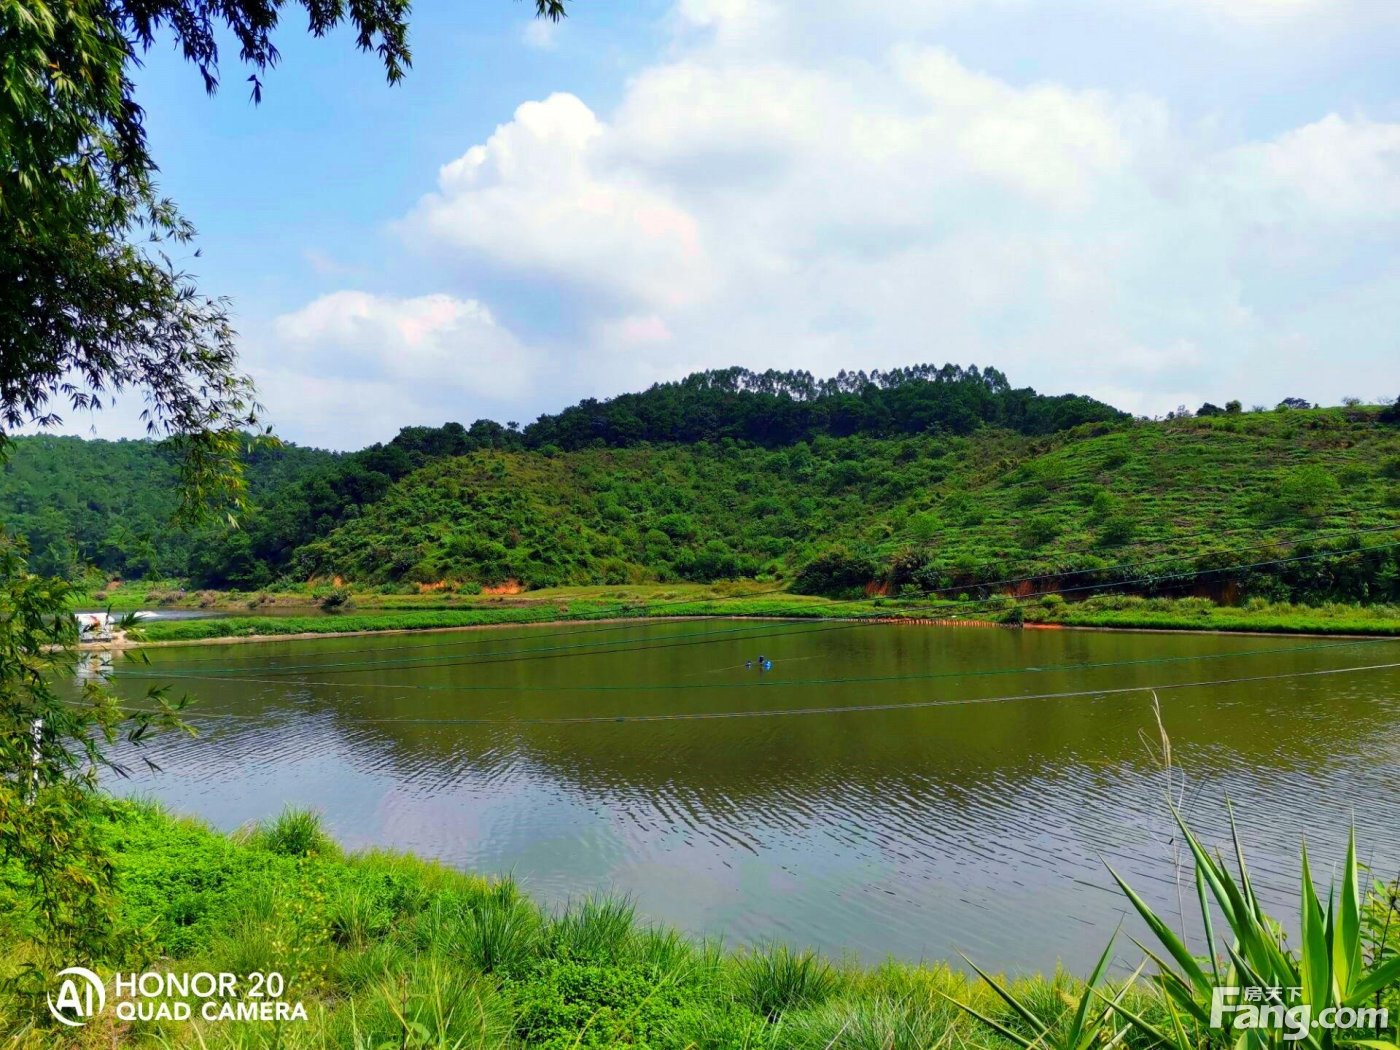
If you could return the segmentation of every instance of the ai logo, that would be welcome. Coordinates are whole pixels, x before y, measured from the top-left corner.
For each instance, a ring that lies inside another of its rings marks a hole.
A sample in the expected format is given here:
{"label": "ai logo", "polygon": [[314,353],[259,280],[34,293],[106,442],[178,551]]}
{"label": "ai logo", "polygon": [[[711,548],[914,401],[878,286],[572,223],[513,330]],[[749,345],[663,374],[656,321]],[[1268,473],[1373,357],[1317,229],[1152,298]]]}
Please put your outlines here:
{"label": "ai logo", "polygon": [[91,970],[81,967],[69,967],[60,971],[56,976],[62,979],[56,1000],[52,993],[48,997],[48,1006],[51,1013],[60,1023],[72,1027],[81,1027],[105,1008],[106,991],[102,980]]}

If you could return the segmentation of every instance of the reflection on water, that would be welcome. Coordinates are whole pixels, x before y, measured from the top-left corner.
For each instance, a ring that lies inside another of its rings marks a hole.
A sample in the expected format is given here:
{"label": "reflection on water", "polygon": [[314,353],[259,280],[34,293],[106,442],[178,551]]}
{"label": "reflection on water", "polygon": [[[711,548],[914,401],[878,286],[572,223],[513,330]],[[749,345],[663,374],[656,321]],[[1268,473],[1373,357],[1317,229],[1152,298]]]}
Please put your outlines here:
{"label": "reflection on water", "polygon": [[[1218,840],[1225,796],[1233,801],[1264,897],[1290,913],[1298,843],[1305,833],[1316,856],[1337,856],[1350,821],[1379,876],[1400,866],[1400,671],[1269,677],[1400,660],[1400,643],[1281,638],[709,621],[555,628],[155,650],[149,669],[120,664],[117,673],[154,672],[199,697],[201,738],[160,740],[151,750],[163,770],[119,785],[231,828],[294,803],[319,808],[342,843],[406,848],[475,870],[514,873],[536,897],[553,903],[600,888],[632,894],[644,915],[736,941],[776,938],[870,958],[950,957],[957,948],[999,969],[1082,966],[1099,952],[1124,911],[1102,865],[1106,859],[1165,910],[1176,900],[1163,776],[1144,741],[1157,735],[1147,692],[1061,697],[1046,694],[1236,679],[1231,685],[1162,690],[1160,698],[1193,821]],[[942,706],[752,717],[752,713],[931,702]],[[643,715],[747,715],[639,722]],[[762,653],[775,663],[768,673],[744,666]],[[134,696],[153,681],[134,678],[125,686]]]}

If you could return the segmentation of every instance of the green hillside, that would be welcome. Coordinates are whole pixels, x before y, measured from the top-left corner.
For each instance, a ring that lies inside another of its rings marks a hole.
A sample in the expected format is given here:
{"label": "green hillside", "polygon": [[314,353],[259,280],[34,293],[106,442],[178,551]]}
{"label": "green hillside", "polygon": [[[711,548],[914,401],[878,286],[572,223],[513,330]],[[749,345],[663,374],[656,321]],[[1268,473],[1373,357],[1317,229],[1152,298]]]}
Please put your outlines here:
{"label": "green hillside", "polygon": [[[1137,420],[1090,398],[1015,388],[995,369],[926,366],[817,380],[805,373],[710,371],[602,402],[587,400],[520,429],[487,421],[403,429],[392,441],[343,455],[298,448],[260,448],[248,458],[251,505],[238,527],[183,533],[169,523],[177,503],[175,463],[160,443],[45,437],[15,439],[0,474],[0,512],[7,527],[27,539],[40,571],[72,575],[86,565],[128,579],[183,579],[196,586],[249,591],[319,579],[388,589],[585,586],[756,578],[809,594],[982,595],[1026,576],[1019,590],[1089,594],[1109,583],[1145,595],[1197,594],[1218,599],[1395,601],[1399,534],[1382,530],[1400,524],[1400,406],[1313,409],[1296,400],[1270,411],[1242,412],[1239,402],[1164,421]],[[1322,559],[1316,552],[1364,545],[1365,555]]]}
{"label": "green hillside", "polygon": [[754,372],[740,368],[707,371],[604,401],[588,399],[519,429],[485,420],[436,428],[408,427],[390,442],[361,450],[276,492],[234,535],[201,549],[190,574],[206,586],[256,588],[300,571],[294,552],[375,505],[394,481],[435,460],[490,450],[537,453],[544,456],[605,448],[714,445],[786,450],[829,439],[923,437],[951,439],[993,429],[1024,435],[1048,435],[1091,422],[1119,422],[1129,417],[1113,407],[1080,395],[1045,396],[1029,388],[1015,388],[994,368],[920,365],[886,372],[844,372],[822,381],[805,372]]}
{"label": "green hillside", "polygon": [[[1393,600],[1399,595],[1395,533],[1376,531],[1400,523],[1400,431],[1371,408],[1251,413],[1155,422],[1093,423],[1044,439],[984,428],[968,437],[920,435],[899,439],[823,437],[786,448],[766,449],[730,442],[569,452],[485,451],[437,461],[401,480],[358,517],[296,551],[293,573],[367,583],[449,583],[471,588],[514,581],[528,587],[765,575],[814,593],[856,593],[867,585],[921,592],[967,588],[1016,576],[1051,574],[1036,589],[1087,587],[1118,579],[1145,593],[1205,593],[1228,598]],[[1346,549],[1362,541],[1376,548],[1363,557],[1314,559],[1317,549]],[[1284,563],[1224,573],[1217,568],[1285,559]]]}
{"label": "green hillside", "polygon": [[[191,570],[191,556],[201,543],[222,542],[222,530],[195,535],[173,527],[171,521],[179,505],[177,458],[169,445],[146,440],[87,440],[76,437],[43,435],[6,438],[0,462],[0,518],[8,532],[23,538],[31,550],[30,567],[46,575],[70,575],[92,565],[112,576],[140,578],[183,577]],[[257,446],[244,457],[250,497],[256,504],[302,475],[335,462],[335,454],[288,444],[279,447]]]}

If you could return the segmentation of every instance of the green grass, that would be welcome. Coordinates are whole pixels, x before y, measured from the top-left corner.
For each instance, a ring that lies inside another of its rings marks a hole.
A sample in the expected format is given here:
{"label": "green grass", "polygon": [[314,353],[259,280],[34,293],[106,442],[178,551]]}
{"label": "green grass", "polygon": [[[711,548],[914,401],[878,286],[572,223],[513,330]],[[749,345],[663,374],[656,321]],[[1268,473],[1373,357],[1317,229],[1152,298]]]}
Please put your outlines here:
{"label": "green grass", "polygon": [[225,617],[202,620],[165,621],[146,624],[130,634],[134,640],[170,641],[301,634],[336,634],[373,631],[419,630],[539,622],[554,618],[546,612],[531,610],[501,610],[483,609],[369,613],[332,616],[300,617]]}
{"label": "green grass", "polygon": [[[335,1047],[503,1050],[635,1047],[651,1050],[920,1050],[949,1046],[1007,1050],[1028,1044],[1089,1050],[1121,1027],[1119,1046],[1147,1050],[1174,1021],[1158,985],[1091,978],[1088,984],[1063,973],[983,981],[938,962],[857,967],[777,944],[735,951],[639,923],[629,902],[591,897],[553,914],[524,898],[511,880],[489,880],[406,855],[375,850],[346,854],[327,838],[314,814],[291,809],[267,824],[228,837],[144,803],[109,802],[98,822],[112,849],[116,878],[116,957],[90,961],[100,973],[158,968],[176,971],[281,972],[287,979],[287,999],[305,1004],[308,1022],[287,1024],[184,1021],[116,1023],[109,1016],[80,1030],[59,1030],[43,1007],[3,982],[32,964],[49,973],[56,959],[38,950],[20,909],[0,909],[0,1042],[12,1047],[199,1047],[319,1050]],[[1347,944],[1370,943],[1395,920],[1393,892],[1362,887],[1341,899]],[[1348,981],[1400,1009],[1394,946],[1365,952],[1375,978],[1362,978],[1353,958]],[[24,877],[0,867],[0,896],[24,893]],[[1329,922],[1310,897],[1309,951]],[[1104,1005],[1110,997],[1144,1025],[1111,1022]],[[1202,995],[1170,981],[1160,986],[1178,1006]],[[1246,950],[1265,957],[1259,943],[1270,920],[1250,912],[1257,929]],[[1191,955],[1171,942],[1172,964],[1194,973]],[[1202,1032],[1196,1050],[1229,1045]],[[1211,877],[1228,883],[1223,867]],[[1354,855],[1345,868],[1355,878]]]}
{"label": "green grass", "polygon": [[688,599],[684,590],[675,588],[553,589],[548,595],[511,599],[511,605],[475,597],[471,606],[455,609],[409,609],[307,617],[232,617],[149,623],[132,633],[133,640],[156,642],[308,634],[326,634],[521,625],[630,616],[828,618],[866,618],[913,621],[1025,623],[1075,627],[1378,635],[1400,635],[1400,605],[1343,603],[1304,605],[1255,599],[1238,606],[1224,606],[1204,598],[1146,598],[1130,595],[1102,595],[1071,603],[1053,595],[1018,600],[999,595],[986,599],[872,598],[842,601],[788,593],[745,593]]}
{"label": "green grass", "polygon": [[[488,880],[405,855],[374,851],[346,855],[326,839],[314,815],[290,810],[269,824],[229,837],[142,803],[114,802],[104,822],[117,872],[118,941],[130,947],[121,957],[94,961],[98,970],[155,968],[283,972],[290,997],[305,1003],[310,1019],[305,1025],[174,1022],[103,1023],[70,1033],[43,1021],[44,1009],[0,988],[0,1040],[24,1047],[278,1047],[287,1050],[334,1047],[609,1048],[625,1046],[663,1050],[817,1047],[926,1049],[942,1038],[999,1048],[1010,1044],[987,1038],[943,997],[950,995],[1005,1016],[990,991],[942,964],[888,964],[874,969],[840,964],[781,946],[734,952],[639,923],[629,902],[589,897],[553,915],[523,897],[510,880]],[[28,961],[49,965],[22,928],[0,918],[0,978],[12,975]],[[21,893],[23,881],[10,869],[0,889]],[[1043,982],[1025,978],[1013,986],[1032,997]]]}
{"label": "green grass", "polygon": [[820,1005],[832,997],[839,986],[839,976],[826,961],[811,952],[796,952],[784,944],[757,950],[740,960],[738,976],[742,1001],[761,1016],[773,1021],[799,1008]]}
{"label": "green grass", "polygon": [[1020,605],[1026,622],[1084,627],[1328,634],[1400,635],[1400,606],[1327,603],[1315,607],[1255,600],[1238,607],[1220,606],[1204,598],[1174,599],[1118,595],[1097,597],[1078,604],[1032,601]]}

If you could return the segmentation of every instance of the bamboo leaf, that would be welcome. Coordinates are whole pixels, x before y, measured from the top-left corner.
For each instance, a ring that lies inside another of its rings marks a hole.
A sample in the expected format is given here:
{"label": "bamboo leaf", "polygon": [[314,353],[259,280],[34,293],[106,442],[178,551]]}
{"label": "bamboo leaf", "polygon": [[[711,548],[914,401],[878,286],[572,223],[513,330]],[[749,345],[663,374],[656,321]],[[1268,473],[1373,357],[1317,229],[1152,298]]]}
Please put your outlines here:
{"label": "bamboo leaf", "polygon": [[1349,833],[1341,890],[1336,915],[1336,931],[1333,943],[1333,971],[1340,1000],[1346,997],[1352,985],[1362,973],[1362,958],[1361,904],[1355,842],[1354,826]]}
{"label": "bamboo leaf", "polygon": [[1175,1001],[1202,1024],[1207,1023],[1208,1015],[1205,1009],[1197,1000],[1195,990],[1159,956],[1150,949],[1135,940],[1134,941],[1159,968],[1159,972],[1153,979],[1167,994],[1169,998]]}
{"label": "bamboo leaf", "polygon": [[1400,956],[1394,956],[1375,966],[1369,973],[1354,984],[1345,1000],[1345,1005],[1355,1005],[1369,998],[1377,992],[1382,990],[1393,984],[1400,983]]}
{"label": "bamboo leaf", "polygon": [[1239,874],[1240,885],[1252,916],[1261,924],[1264,920],[1264,915],[1254,892],[1245,859],[1242,845],[1239,835],[1232,804],[1227,799],[1226,804],[1232,843],[1235,853]]}
{"label": "bamboo leaf", "polygon": [[1038,1041],[1033,1041],[979,1011],[970,1005],[953,998],[939,990],[938,994],[1003,1036],[1027,1050],[1031,1050],[1036,1046]]}
{"label": "bamboo leaf", "polygon": [[1086,987],[1080,999],[1069,1033],[1069,1041],[1076,1046],[1080,1044],[1089,1005],[1094,995],[1095,990],[1110,960],[1116,935],[1116,930],[1115,935],[1111,937],[1086,983]]}
{"label": "bamboo leaf", "polygon": [[1198,864],[1195,869],[1194,878],[1202,919],[1209,962],[1215,986],[1219,986],[1223,983],[1220,978],[1218,961],[1219,957],[1215,939],[1214,926],[1204,876]]}
{"label": "bamboo leaf", "polygon": [[[1168,1035],[1138,1014],[1114,1000],[1110,1000],[1101,993],[1096,993],[1117,1013],[1121,1015],[1134,1026],[1148,1036],[1167,1046],[1175,1046],[1188,1049],[1192,1045],[1187,1041],[1174,1039]],[[1173,1011],[1172,1017],[1177,1017]]]}

